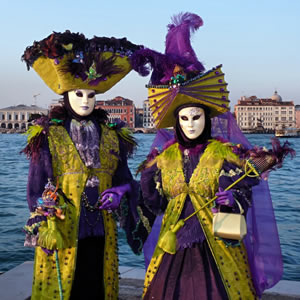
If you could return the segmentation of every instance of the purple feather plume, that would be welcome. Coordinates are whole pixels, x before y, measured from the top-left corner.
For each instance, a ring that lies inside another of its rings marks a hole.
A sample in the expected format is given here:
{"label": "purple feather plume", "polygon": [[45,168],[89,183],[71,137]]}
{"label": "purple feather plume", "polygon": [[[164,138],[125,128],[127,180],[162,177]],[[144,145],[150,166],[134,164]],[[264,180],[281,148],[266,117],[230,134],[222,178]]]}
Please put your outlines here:
{"label": "purple feather plume", "polygon": [[171,19],[173,23],[167,26],[169,30],[173,29],[173,28],[181,25],[185,25],[189,26],[190,30],[193,32],[203,25],[203,21],[201,17],[195,14],[190,13],[186,12],[187,13],[179,13],[179,14],[172,17]]}
{"label": "purple feather plume", "polygon": [[254,147],[253,149],[249,150],[248,155],[251,161],[255,166],[260,173],[281,168],[284,160],[287,155],[290,155],[292,159],[296,153],[290,146],[289,142],[287,140],[282,146],[277,138],[272,138],[272,149],[268,150],[260,147]]}
{"label": "purple feather plume", "polygon": [[165,58],[163,54],[147,48],[136,51],[130,58],[131,64],[134,70],[136,71],[143,76],[147,76],[150,73],[151,69],[156,70],[163,63]]}
{"label": "purple feather plume", "polygon": [[142,49],[134,53],[130,59],[134,70],[144,76],[148,75],[151,69],[153,70],[151,77],[150,83],[155,85],[168,84],[173,74],[174,67],[177,65],[181,66],[187,74],[188,78],[190,78],[205,70],[204,66],[198,60],[190,42],[190,33],[196,31],[199,27],[203,25],[203,21],[198,15],[189,13],[181,13],[172,18],[173,23],[168,25],[169,30],[166,39],[166,49],[164,54],[148,49]]}
{"label": "purple feather plume", "polygon": [[203,25],[203,21],[200,16],[190,13],[180,13],[172,18],[173,23],[168,25],[168,33],[166,37],[166,48],[165,53],[168,55],[174,55],[182,57],[188,62],[184,66],[186,70],[190,71],[198,71],[200,72],[205,71],[203,65],[199,62],[190,42],[190,34],[196,31],[199,27]]}

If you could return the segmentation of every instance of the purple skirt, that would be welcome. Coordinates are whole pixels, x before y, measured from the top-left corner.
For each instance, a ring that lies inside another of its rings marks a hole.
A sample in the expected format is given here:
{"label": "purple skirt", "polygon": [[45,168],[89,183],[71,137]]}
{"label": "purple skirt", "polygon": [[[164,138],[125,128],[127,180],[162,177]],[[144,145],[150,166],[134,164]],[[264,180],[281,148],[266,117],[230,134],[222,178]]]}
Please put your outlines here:
{"label": "purple skirt", "polygon": [[223,284],[218,270],[206,241],[202,243],[193,245],[191,248],[187,248],[177,251],[175,255],[165,254],[157,272],[154,277],[145,295],[144,300],[193,300],[204,299],[219,300],[228,299],[226,291]]}

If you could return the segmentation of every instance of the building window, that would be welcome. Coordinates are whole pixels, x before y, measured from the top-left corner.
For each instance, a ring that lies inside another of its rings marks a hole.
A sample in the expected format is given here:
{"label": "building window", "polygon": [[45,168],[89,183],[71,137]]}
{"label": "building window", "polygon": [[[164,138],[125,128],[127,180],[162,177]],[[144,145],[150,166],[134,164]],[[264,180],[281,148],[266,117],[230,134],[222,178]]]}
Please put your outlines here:
{"label": "building window", "polygon": [[18,120],[18,115],[15,115],[15,120]]}
{"label": "building window", "polygon": [[2,115],[2,120],[5,120],[5,115]]}
{"label": "building window", "polygon": [[8,120],[11,120],[12,118],[11,114],[8,115]]}

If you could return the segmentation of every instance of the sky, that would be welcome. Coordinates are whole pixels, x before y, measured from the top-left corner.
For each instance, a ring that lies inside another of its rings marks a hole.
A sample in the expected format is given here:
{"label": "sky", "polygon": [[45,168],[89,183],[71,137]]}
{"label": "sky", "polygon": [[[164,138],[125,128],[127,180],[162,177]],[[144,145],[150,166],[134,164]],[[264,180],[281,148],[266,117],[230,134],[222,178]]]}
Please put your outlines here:
{"label": "sky", "polygon": [[[83,33],[89,39],[95,35],[120,38],[126,37],[129,41],[164,53],[167,28],[172,16],[182,12],[190,12],[200,15],[205,24],[191,36],[192,45],[197,56],[207,70],[222,63],[229,90],[232,110],[240,96],[271,97],[276,89],[284,102],[293,100],[295,104],[300,104],[300,95],[299,91],[300,77],[298,73],[300,69],[300,0],[210,0],[170,1],[166,0],[136,1],[100,1],[89,0],[83,1],[56,0],[48,1],[34,0],[26,1],[3,1],[0,22],[0,79],[1,94],[0,101],[0,108],[21,104],[30,105],[34,104],[46,108],[55,98],[59,100],[60,96],[51,91],[33,69],[27,71],[26,64],[20,60],[26,47],[32,45],[35,40],[40,41],[55,31],[60,32],[67,30]],[[137,107],[142,107],[142,103],[147,97],[146,85],[150,77],[141,77],[133,71],[109,91],[97,96],[97,100],[108,100],[120,95],[133,101]]]}

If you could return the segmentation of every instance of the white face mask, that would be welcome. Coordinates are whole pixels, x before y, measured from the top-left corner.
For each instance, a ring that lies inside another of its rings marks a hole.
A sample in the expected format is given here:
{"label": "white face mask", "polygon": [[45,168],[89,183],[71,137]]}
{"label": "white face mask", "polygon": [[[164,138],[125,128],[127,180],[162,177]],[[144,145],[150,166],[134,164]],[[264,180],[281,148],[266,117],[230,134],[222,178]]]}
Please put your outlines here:
{"label": "white face mask", "polygon": [[82,89],[76,89],[78,90],[73,90],[68,92],[68,96],[70,105],[74,112],[81,116],[87,116],[91,114],[94,109],[96,99],[95,96],[95,92],[94,90]]}
{"label": "white face mask", "polygon": [[179,116],[179,123],[183,131],[183,132],[188,139],[195,139],[201,135],[204,129],[205,125],[205,113],[203,109],[199,107],[188,107],[181,109],[178,114]]}

